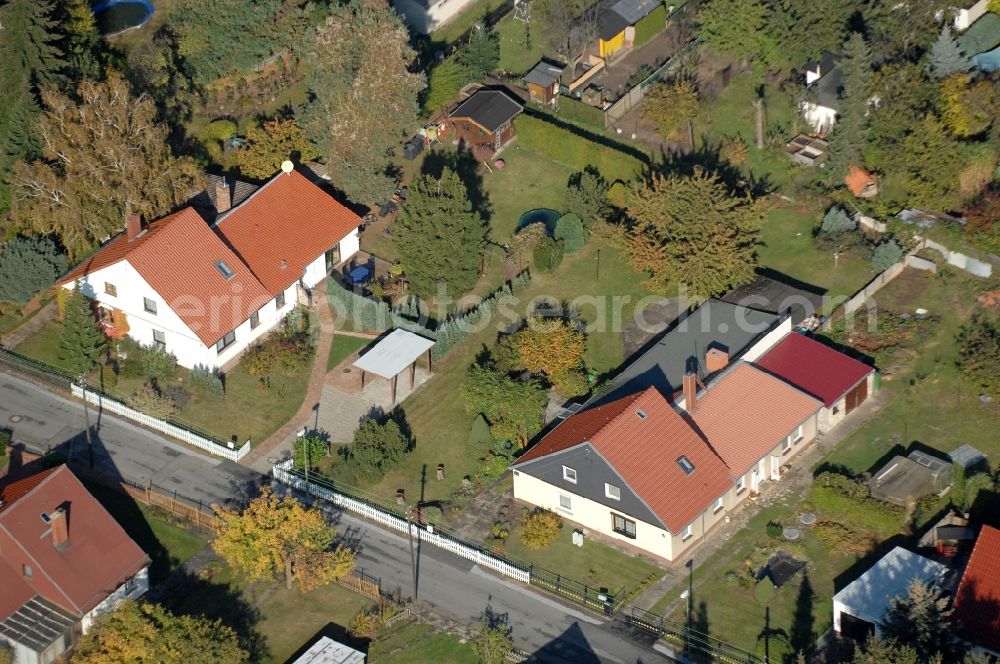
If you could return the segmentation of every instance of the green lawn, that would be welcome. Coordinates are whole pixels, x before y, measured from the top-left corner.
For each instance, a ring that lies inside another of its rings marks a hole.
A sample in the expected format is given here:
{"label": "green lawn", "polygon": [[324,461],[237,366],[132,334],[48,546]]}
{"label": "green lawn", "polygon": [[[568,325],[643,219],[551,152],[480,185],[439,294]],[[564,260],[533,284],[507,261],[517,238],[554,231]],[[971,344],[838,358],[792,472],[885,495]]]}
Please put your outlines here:
{"label": "green lawn", "polygon": [[570,176],[574,171],[569,167],[556,163],[515,142],[501,155],[507,166],[501,171],[483,172],[483,185],[492,207],[490,235],[493,240],[500,243],[506,243],[513,234],[520,216],[528,210],[539,208],[550,208],[561,212],[564,208],[565,194]]}
{"label": "green lawn", "polygon": [[35,334],[16,347],[18,352],[63,369],[67,368],[65,364],[58,356],[58,349],[61,325],[58,321],[54,320],[46,324]]}
{"label": "green lawn", "polygon": [[767,212],[761,235],[761,244],[758,249],[760,264],[798,280],[826,290],[828,296],[841,296],[850,297],[875,276],[875,271],[870,262],[859,257],[841,256],[836,262],[832,253],[817,248],[812,237],[813,227],[823,212],[815,203],[795,205],[772,198],[774,202]]}
{"label": "green lawn", "polygon": [[405,621],[379,634],[369,648],[369,663],[374,664],[424,664],[430,662],[442,664],[475,664],[478,660],[472,645],[451,634],[434,632],[428,625]]}
{"label": "green lawn", "polygon": [[150,577],[151,583],[157,584],[209,543],[202,534],[195,534],[182,522],[162,510],[142,505],[126,495],[88,482],[87,489],[116,520],[126,532],[151,558]]}
{"label": "green lawn", "polygon": [[429,38],[436,44],[447,45],[466,36],[474,24],[482,20],[486,14],[497,9],[504,4],[505,0],[475,0],[467,6],[452,20],[430,33]]}
{"label": "green lawn", "polygon": [[338,334],[332,340],[330,353],[327,363],[327,371],[329,371],[352,354],[370,344],[373,340]]}
{"label": "green lawn", "polygon": [[509,16],[500,22],[497,28],[500,38],[500,56],[499,69],[512,74],[523,74],[528,72],[545,54],[538,34],[530,35],[526,24]]}
{"label": "green lawn", "polygon": [[612,593],[629,592],[653,574],[662,574],[657,567],[643,559],[626,553],[595,540],[586,539],[582,548],[572,544],[573,525],[565,521],[558,537],[546,550],[532,550],[521,543],[522,526],[519,521],[511,529],[510,536],[506,543],[506,553],[513,557],[533,564],[594,588],[605,588]]}

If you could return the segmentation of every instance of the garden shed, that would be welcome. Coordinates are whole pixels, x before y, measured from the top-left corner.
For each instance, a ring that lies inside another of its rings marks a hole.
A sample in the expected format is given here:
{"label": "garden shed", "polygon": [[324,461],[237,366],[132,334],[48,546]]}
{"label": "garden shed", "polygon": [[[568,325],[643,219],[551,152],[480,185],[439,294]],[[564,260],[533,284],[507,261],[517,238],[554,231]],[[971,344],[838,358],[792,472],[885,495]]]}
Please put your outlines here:
{"label": "garden shed", "polygon": [[850,638],[861,639],[873,633],[880,634],[879,623],[883,618],[892,598],[906,595],[909,584],[915,580],[928,584],[940,583],[948,570],[945,566],[903,548],[896,547],[858,578],[837,593],[833,599],[833,628],[836,633]]}
{"label": "garden shed", "polygon": [[391,403],[396,404],[398,377],[404,370],[409,369],[410,388],[413,389],[416,363],[422,355],[426,355],[427,371],[431,372],[431,351],[435,341],[401,329],[396,329],[376,343],[371,349],[354,362],[353,366],[361,370],[361,386],[363,391],[368,373],[372,373],[391,382]]}
{"label": "garden shed", "polygon": [[964,444],[948,454],[953,463],[967,469],[983,464],[987,459],[986,455],[971,445]]}
{"label": "garden shed", "polygon": [[906,456],[897,456],[892,459],[869,480],[869,488],[873,497],[898,505],[904,506],[924,496],[942,491],[952,483],[952,466],[949,462],[919,451],[915,451]]}

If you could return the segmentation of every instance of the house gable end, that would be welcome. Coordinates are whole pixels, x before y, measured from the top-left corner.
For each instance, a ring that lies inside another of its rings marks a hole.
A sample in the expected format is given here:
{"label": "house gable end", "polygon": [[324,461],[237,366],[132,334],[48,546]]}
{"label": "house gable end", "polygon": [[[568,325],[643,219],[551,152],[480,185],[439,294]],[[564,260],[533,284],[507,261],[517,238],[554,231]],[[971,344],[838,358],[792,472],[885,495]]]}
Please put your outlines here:
{"label": "house gable end", "polygon": [[[567,493],[579,496],[603,505],[615,511],[661,528],[667,529],[660,519],[623,479],[619,473],[587,442],[532,460],[520,466],[515,466],[515,470],[522,472],[554,486]],[[605,484],[610,484],[619,488],[621,499],[615,500],[605,495]],[[577,483],[563,479],[563,465],[576,470]]]}

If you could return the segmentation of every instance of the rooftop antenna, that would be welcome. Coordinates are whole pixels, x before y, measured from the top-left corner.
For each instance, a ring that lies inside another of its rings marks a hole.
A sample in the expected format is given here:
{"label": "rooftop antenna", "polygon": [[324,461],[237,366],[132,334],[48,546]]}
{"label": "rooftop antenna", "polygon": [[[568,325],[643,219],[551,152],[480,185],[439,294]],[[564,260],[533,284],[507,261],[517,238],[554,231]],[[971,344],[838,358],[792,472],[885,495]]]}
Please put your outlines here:
{"label": "rooftop antenna", "polygon": [[294,166],[293,162],[289,160],[286,160],[281,163],[281,169],[286,175],[294,170]]}

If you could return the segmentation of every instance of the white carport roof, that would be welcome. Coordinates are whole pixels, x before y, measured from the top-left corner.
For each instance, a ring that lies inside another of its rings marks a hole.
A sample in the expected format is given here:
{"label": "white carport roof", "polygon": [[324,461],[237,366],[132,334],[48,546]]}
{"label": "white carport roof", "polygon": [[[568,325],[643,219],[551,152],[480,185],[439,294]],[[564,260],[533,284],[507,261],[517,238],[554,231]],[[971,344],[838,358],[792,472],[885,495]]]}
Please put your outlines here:
{"label": "white carport roof", "polygon": [[293,664],[364,664],[366,658],[365,654],[336,641],[324,636],[299,657]]}
{"label": "white carport roof", "polygon": [[354,366],[366,372],[372,373],[387,379],[392,379],[412,364],[424,353],[434,346],[435,341],[401,329],[396,329],[377,343],[374,347],[354,362]]}
{"label": "white carport roof", "polygon": [[940,580],[947,570],[945,566],[900,547],[896,547],[857,579],[844,588],[834,596],[834,611],[841,610],[855,617],[877,625],[882,620],[892,598],[906,595],[909,584],[916,579],[928,584]]}

